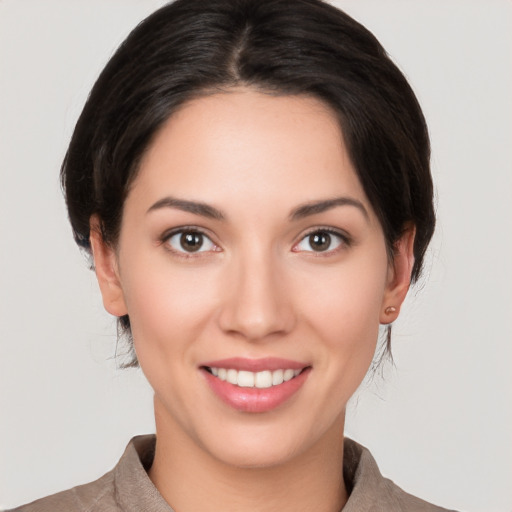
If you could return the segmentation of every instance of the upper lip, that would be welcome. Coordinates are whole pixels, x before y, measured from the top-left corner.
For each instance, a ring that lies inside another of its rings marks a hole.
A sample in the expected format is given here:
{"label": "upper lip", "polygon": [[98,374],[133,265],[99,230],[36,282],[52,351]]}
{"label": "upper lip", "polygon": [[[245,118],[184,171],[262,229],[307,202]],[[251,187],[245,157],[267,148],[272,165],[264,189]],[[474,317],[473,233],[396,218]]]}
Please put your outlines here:
{"label": "upper lip", "polygon": [[307,363],[280,358],[270,357],[255,359],[235,357],[218,360],[205,362],[199,366],[203,367],[233,369],[240,371],[246,371],[257,372],[267,370],[272,371],[282,369],[288,369],[301,370],[309,366]]}

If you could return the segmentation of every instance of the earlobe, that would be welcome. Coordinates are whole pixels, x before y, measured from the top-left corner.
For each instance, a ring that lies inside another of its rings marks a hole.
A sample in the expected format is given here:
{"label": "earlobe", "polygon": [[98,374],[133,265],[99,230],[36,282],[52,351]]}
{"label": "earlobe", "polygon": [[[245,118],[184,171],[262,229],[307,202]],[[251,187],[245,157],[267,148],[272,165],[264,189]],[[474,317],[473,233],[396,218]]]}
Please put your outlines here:
{"label": "earlobe", "polygon": [[395,244],[393,261],[389,265],[388,281],[384,297],[380,319],[380,324],[389,324],[396,320],[399,314],[401,306],[407,294],[411,280],[411,275],[414,263],[414,250],[415,226],[411,226],[406,228],[403,234]]}
{"label": "earlobe", "polygon": [[113,248],[105,242],[101,231],[100,220],[97,215],[93,215],[90,220],[90,240],[93,257],[95,271],[102,296],[105,309],[112,315],[119,317],[127,314],[127,310],[121,285],[118,268],[117,257]]}

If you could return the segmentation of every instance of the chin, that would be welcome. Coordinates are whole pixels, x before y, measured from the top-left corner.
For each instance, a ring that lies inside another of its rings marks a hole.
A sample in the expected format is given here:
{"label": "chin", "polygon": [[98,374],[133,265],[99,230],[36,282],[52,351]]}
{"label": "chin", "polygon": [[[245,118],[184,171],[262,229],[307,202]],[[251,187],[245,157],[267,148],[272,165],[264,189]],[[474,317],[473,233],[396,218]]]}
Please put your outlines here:
{"label": "chin", "polygon": [[283,465],[295,459],[301,453],[289,446],[268,446],[270,445],[262,446],[256,443],[249,444],[245,443],[239,445],[235,442],[230,445],[216,450],[214,454],[220,461],[229,466],[245,469],[261,469],[274,467]]}
{"label": "chin", "polygon": [[239,468],[255,469],[266,468],[284,465],[304,455],[318,442],[317,438],[322,437],[320,432],[313,433],[290,429],[290,422],[286,422],[284,426],[268,425],[251,426],[250,428],[236,427],[227,432],[220,438],[210,440],[213,441],[207,449],[214,457],[227,465]]}

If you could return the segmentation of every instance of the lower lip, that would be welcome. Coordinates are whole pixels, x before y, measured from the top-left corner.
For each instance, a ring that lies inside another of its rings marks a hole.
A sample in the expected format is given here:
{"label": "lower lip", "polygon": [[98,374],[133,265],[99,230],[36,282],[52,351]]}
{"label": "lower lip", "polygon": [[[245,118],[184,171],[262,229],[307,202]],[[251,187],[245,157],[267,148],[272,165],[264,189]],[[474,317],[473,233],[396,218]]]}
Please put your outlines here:
{"label": "lower lip", "polygon": [[261,413],[270,411],[278,407],[287,401],[299,390],[306,380],[310,372],[311,368],[306,368],[297,376],[281,384],[266,388],[255,388],[240,387],[218,378],[214,376],[206,370],[202,369],[206,379],[210,387],[217,396],[224,402],[235,409],[242,412]]}

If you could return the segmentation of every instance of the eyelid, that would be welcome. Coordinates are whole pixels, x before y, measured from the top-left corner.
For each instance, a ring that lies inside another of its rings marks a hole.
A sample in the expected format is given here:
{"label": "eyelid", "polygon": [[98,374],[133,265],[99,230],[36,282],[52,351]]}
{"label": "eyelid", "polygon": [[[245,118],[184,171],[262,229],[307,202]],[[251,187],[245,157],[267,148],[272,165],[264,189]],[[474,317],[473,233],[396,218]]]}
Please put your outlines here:
{"label": "eyelid", "polygon": [[296,247],[307,238],[313,234],[318,233],[326,233],[338,237],[341,241],[341,245],[346,247],[350,247],[353,242],[352,237],[343,230],[336,228],[328,226],[316,226],[309,229],[304,233],[300,237],[297,242],[293,244],[292,251],[295,252],[302,252],[313,253],[317,256],[328,255],[336,252],[341,248],[338,247],[324,251],[312,251],[300,250]]}
{"label": "eyelid", "polygon": [[[209,252],[220,252],[220,248],[213,238],[209,231],[194,225],[185,225],[172,228],[164,232],[159,238],[159,242],[169,251],[181,257],[188,258],[199,257]],[[182,234],[187,232],[194,233],[198,233],[209,240],[216,249],[210,250],[193,252],[181,251],[170,246],[169,241],[172,237],[178,234]]]}
{"label": "eyelid", "polygon": [[183,225],[165,230],[159,238],[163,242],[167,240],[171,237],[178,233],[187,232],[196,232],[200,233],[205,236],[211,238],[210,234],[204,229],[200,227],[193,225]]}

